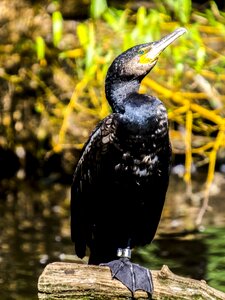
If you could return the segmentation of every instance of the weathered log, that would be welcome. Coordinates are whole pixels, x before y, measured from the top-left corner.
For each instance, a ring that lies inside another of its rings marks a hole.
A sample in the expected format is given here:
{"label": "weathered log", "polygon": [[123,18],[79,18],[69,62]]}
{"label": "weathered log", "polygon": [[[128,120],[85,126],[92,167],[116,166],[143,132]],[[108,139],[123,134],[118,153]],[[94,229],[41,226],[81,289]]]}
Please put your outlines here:
{"label": "weathered log", "polygon": [[[38,281],[38,296],[40,300],[56,300],[63,299],[67,300],[78,299],[99,299],[103,300],[130,299],[132,296],[131,292],[120,282],[111,278],[111,273],[108,267],[99,266],[95,266],[73,263],[55,262],[46,266]],[[179,299],[188,300],[190,299],[225,300],[225,293],[219,291],[207,285],[205,281],[200,281],[179,276],[172,273],[167,266],[164,265],[160,271],[152,271],[152,274],[154,286],[154,292],[151,299],[163,300],[167,299]],[[149,295],[143,291],[136,291],[133,296],[137,299],[149,299]]]}

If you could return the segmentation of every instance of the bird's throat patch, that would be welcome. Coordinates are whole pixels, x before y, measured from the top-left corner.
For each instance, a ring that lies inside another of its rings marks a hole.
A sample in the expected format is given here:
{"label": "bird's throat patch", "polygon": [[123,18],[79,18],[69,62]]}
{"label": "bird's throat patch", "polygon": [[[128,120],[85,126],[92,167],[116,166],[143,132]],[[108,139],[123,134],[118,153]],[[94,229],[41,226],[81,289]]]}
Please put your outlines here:
{"label": "bird's throat patch", "polygon": [[140,57],[140,63],[142,64],[146,64],[153,63],[156,59],[157,61],[157,57],[153,59],[146,56],[148,55],[145,54],[141,56]]}

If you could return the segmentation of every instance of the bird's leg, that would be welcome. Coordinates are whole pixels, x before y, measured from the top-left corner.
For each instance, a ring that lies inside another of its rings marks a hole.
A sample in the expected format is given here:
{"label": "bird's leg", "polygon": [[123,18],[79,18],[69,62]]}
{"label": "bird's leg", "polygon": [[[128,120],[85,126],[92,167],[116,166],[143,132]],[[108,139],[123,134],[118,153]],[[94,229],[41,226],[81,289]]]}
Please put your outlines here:
{"label": "bird's leg", "polygon": [[114,260],[110,262],[102,264],[100,265],[108,266],[110,269],[112,274],[112,278],[115,278],[122,282],[127,288],[131,290],[132,294],[137,290],[143,290],[151,294],[153,293],[153,283],[151,274],[149,270],[137,264],[135,264],[130,261],[131,257],[131,250],[129,245],[128,247],[123,249],[119,248],[117,251],[117,255],[119,258],[118,260]]}
{"label": "bird's leg", "polygon": [[131,258],[131,250],[129,245],[128,247],[123,249],[124,248],[118,248],[117,251],[117,257],[122,258],[126,258],[130,260]]}

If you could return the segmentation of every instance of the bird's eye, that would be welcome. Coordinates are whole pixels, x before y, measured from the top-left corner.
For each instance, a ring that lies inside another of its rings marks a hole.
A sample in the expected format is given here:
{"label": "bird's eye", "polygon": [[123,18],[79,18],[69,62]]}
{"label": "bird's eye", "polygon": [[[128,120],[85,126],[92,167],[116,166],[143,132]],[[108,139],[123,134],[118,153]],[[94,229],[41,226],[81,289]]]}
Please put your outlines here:
{"label": "bird's eye", "polygon": [[140,55],[144,54],[146,52],[143,50],[139,50],[138,53]]}

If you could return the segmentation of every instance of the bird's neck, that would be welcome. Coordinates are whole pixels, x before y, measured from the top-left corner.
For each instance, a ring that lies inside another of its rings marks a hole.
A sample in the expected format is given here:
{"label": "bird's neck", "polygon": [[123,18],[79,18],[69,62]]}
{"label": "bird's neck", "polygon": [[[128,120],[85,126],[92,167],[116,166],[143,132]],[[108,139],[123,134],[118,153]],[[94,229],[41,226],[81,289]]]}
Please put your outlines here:
{"label": "bird's neck", "polygon": [[109,103],[112,108],[113,112],[117,112],[120,113],[124,111],[124,99],[128,97],[129,95],[134,93],[138,93],[140,85],[140,81],[138,79],[124,80],[119,79],[115,78],[113,79],[109,77],[109,78],[106,79],[105,89],[106,95],[106,97]]}

